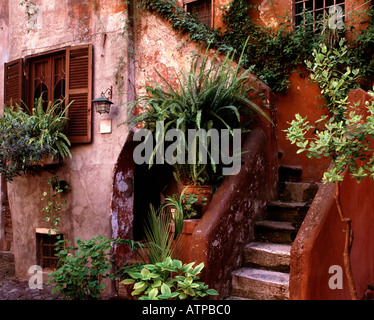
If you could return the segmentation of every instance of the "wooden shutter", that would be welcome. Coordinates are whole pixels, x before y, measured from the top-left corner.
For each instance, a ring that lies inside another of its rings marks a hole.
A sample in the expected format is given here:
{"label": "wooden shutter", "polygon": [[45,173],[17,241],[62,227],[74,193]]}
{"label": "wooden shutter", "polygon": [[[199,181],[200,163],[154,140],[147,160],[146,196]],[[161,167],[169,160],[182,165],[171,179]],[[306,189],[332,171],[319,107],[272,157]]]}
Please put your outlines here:
{"label": "wooden shutter", "polygon": [[66,100],[69,102],[74,101],[68,110],[67,117],[69,118],[67,126],[67,135],[71,143],[87,143],[91,142],[91,125],[92,85],[92,45],[83,45],[85,46],[68,47],[66,53],[66,63],[67,67],[66,82]]}
{"label": "wooden shutter", "polygon": [[21,107],[21,101],[23,98],[23,81],[24,77],[23,70],[23,59],[21,58],[4,64],[4,104],[10,107],[11,101],[13,105],[17,102]]}

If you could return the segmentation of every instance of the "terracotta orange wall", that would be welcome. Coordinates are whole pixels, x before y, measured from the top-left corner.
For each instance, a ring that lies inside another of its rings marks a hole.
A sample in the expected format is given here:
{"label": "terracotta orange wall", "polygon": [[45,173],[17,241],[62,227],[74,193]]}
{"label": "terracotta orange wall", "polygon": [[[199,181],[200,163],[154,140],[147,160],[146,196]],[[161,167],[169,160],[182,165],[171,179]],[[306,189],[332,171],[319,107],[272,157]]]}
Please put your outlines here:
{"label": "terracotta orange wall", "polygon": [[[317,194],[292,247],[291,256],[290,295],[291,299],[304,299],[308,300],[323,299],[335,300],[350,299],[349,291],[343,265],[344,231],[345,225],[340,221],[334,198],[335,186],[331,184],[325,184]],[[357,287],[358,298],[362,299],[368,284],[374,282],[374,235],[372,231],[374,218],[374,181],[368,177],[359,184],[347,174],[341,186],[341,199],[344,215],[352,219],[352,227],[354,234],[354,240],[351,255],[353,276]],[[331,276],[328,269],[333,265],[341,266],[343,273],[343,289],[330,289],[328,282]],[[370,98],[362,89],[351,91],[349,98],[350,102],[360,101],[362,107],[364,101]]]}
{"label": "terracotta orange wall", "polygon": [[[278,119],[278,143],[281,156],[279,164],[282,166],[294,166],[302,168],[302,180],[309,182],[317,182],[322,178],[324,171],[329,167],[329,161],[325,159],[318,160],[314,159],[310,159],[303,153],[298,155],[296,152],[298,148],[287,140],[284,130],[288,128],[291,121],[295,118],[295,114],[299,113],[302,117],[306,116],[312,126],[315,122],[322,115],[326,114],[326,110],[319,107],[324,103],[323,98],[319,98],[320,90],[317,85],[311,83],[308,79],[308,73],[304,67],[300,66],[297,73],[293,73],[289,76],[290,86],[286,93],[277,93]],[[265,25],[276,28],[286,15],[292,17],[292,0],[280,0],[276,1],[268,0],[255,0],[250,3],[257,5],[257,9],[252,9],[250,14],[256,23],[260,25]],[[346,12],[357,12],[357,10],[363,10],[369,5],[363,5],[365,0],[357,0],[353,1],[346,1]]]}
{"label": "terracotta orange wall", "polygon": [[311,83],[308,79],[307,71],[302,67],[299,68],[300,73],[292,73],[289,78],[290,83],[290,87],[286,93],[277,93],[278,113],[278,138],[279,152],[281,153],[280,166],[293,166],[302,168],[302,180],[309,182],[318,182],[322,177],[324,171],[328,168],[330,161],[327,159],[311,159],[307,157],[305,153],[297,154],[298,148],[287,140],[285,131],[290,125],[288,123],[295,119],[295,114],[299,114],[303,117],[306,117],[312,126],[322,115],[326,114],[326,110],[320,107],[324,102],[323,98],[319,98],[320,90],[317,85]]}
{"label": "terracotta orange wall", "polygon": [[[304,247],[311,250],[309,258],[300,259],[301,267],[293,271],[294,264],[291,262],[290,294],[292,299],[319,300],[339,300],[350,299],[349,289],[344,269],[343,256],[345,234],[342,230],[346,227],[340,220],[336,207],[335,201],[331,201],[326,214],[322,216],[323,224],[319,229],[314,241],[303,243]],[[354,233],[354,240],[351,255],[353,276],[356,286],[359,299],[362,299],[368,284],[374,282],[374,234],[372,230],[374,218],[374,200],[372,196],[374,189],[374,183],[372,179],[366,179],[359,184],[347,176],[342,185],[342,206],[346,216],[352,218],[352,226]],[[331,289],[328,284],[333,274],[329,273],[329,268],[334,265],[341,266],[343,273],[343,289]],[[298,282],[298,277],[304,281]],[[329,195],[333,196],[334,192]]]}

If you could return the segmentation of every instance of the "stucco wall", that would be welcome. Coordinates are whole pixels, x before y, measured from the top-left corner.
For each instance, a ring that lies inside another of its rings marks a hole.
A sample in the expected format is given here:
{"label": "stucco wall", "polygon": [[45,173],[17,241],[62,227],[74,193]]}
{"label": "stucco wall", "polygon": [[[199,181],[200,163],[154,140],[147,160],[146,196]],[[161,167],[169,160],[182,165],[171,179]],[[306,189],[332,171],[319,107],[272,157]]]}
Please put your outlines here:
{"label": "stucco wall", "polygon": [[[127,135],[126,126],[116,126],[124,120],[124,114],[120,115],[121,105],[127,99],[125,94],[118,95],[118,91],[124,91],[125,85],[118,88],[115,84],[115,73],[117,69],[119,56],[125,60],[120,73],[126,80],[126,41],[122,32],[125,23],[126,13],[123,13],[116,0],[103,0],[94,2],[69,0],[59,1],[35,0],[39,13],[33,29],[28,25],[24,6],[20,6],[18,1],[10,1],[9,6],[9,42],[1,38],[1,49],[10,54],[0,56],[9,60],[66,46],[92,43],[93,47],[93,98],[99,97],[102,92],[112,85],[114,91],[112,100],[114,104],[109,115],[101,115],[92,111],[92,143],[86,145],[78,144],[71,147],[72,159],[66,159],[61,166],[49,170],[45,169],[18,177],[9,185],[8,192],[13,223],[16,276],[28,279],[27,271],[30,266],[36,264],[36,243],[35,228],[49,226],[42,220],[43,216],[40,212],[44,204],[40,200],[44,191],[48,190],[47,179],[57,175],[68,182],[70,190],[64,197],[67,201],[66,210],[61,216],[60,230],[68,240],[79,238],[87,239],[99,234],[110,237],[111,231],[110,203],[113,169]],[[100,120],[112,118],[112,134],[100,134]],[[0,87],[3,88],[3,77],[0,77]],[[3,64],[0,65],[0,74],[3,74]]]}
{"label": "stucco wall", "polygon": [[[348,284],[345,274],[343,259],[344,241],[346,225],[340,220],[335,201],[335,184],[325,184],[319,190],[310,208],[291,249],[290,299],[319,300],[335,300],[350,299]],[[354,233],[354,238],[351,253],[351,261],[352,271],[359,299],[363,298],[367,285],[374,281],[374,235],[372,231],[374,216],[373,208],[374,204],[373,192],[374,188],[374,181],[369,177],[358,183],[346,173],[341,186],[341,198],[342,209],[345,217],[352,219],[352,229]],[[342,268],[343,277],[341,289],[337,288],[333,289],[329,287],[329,280],[335,274],[329,273],[330,266],[338,266]],[[357,89],[350,92],[348,99],[351,105],[360,101],[359,108],[363,110],[364,102],[373,99],[361,89]]]}

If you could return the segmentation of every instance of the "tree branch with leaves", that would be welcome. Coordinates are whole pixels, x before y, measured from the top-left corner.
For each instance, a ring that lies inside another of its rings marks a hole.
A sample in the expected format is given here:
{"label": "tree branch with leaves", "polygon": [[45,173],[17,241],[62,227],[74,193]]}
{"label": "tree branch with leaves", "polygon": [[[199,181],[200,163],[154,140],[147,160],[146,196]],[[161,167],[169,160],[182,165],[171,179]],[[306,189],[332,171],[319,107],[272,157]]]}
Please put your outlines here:
{"label": "tree branch with leaves", "polygon": [[[348,108],[348,92],[354,88],[358,70],[353,70],[348,66],[342,66],[340,56],[346,54],[346,46],[342,40],[337,47],[328,49],[326,45],[321,44],[320,49],[314,52],[314,62],[306,62],[311,74],[311,79],[318,84],[325,99],[329,114],[321,117],[314,126],[308,122],[306,117],[297,114],[287,130],[285,130],[287,139],[299,148],[297,153],[305,152],[309,158],[317,158],[326,157],[331,159],[332,166],[324,173],[322,183],[330,182],[336,185],[335,199],[340,219],[346,225],[345,236],[345,242],[343,255],[345,271],[348,281],[349,288],[352,299],[357,300],[357,293],[352,273],[350,256],[354,235],[351,225],[352,220],[344,215],[344,211],[341,202],[341,185],[346,172],[359,183],[363,179],[367,177],[374,179],[374,150],[372,142],[374,135],[374,101],[365,101],[365,113],[358,109],[359,101]],[[374,92],[368,92],[374,99]]]}

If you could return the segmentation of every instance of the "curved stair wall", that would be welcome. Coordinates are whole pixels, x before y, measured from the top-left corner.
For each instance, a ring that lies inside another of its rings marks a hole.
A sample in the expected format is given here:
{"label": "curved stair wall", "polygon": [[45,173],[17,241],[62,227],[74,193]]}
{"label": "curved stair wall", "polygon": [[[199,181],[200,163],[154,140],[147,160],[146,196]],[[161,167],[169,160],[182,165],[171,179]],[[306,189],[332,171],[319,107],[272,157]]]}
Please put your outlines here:
{"label": "curved stair wall", "polygon": [[[302,300],[313,300],[317,299],[332,300],[350,299],[349,289],[345,275],[343,262],[344,234],[343,230],[345,226],[340,220],[337,210],[334,197],[335,193],[335,184],[323,184],[319,189],[291,248],[289,289],[290,293],[290,299]],[[341,186],[341,198],[344,215],[352,219],[352,227],[354,234],[354,239],[351,254],[351,262],[354,280],[356,284],[359,299],[363,298],[368,285],[374,282],[374,182],[371,178],[366,178],[359,184],[346,173]],[[337,273],[329,273],[330,266],[340,266],[343,274],[343,289],[331,289],[329,285],[329,279]],[[365,91],[358,89],[350,92],[348,99],[351,103],[360,101],[361,108],[370,97]]]}

